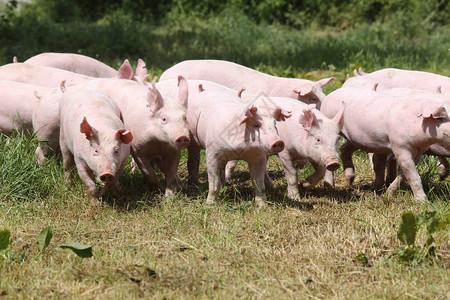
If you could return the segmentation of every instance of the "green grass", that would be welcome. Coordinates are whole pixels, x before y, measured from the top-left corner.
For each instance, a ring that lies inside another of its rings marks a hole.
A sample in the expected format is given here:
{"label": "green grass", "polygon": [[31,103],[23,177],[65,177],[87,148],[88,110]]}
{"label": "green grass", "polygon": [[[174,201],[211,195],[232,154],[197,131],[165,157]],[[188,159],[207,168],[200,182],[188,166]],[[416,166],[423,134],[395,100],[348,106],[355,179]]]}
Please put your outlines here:
{"label": "green grass", "polygon": [[[408,187],[404,187],[393,198],[375,194],[369,187],[373,176],[365,153],[359,152],[355,155],[357,178],[353,187],[346,187],[341,169],[337,173],[337,188],[330,191],[319,186],[309,191],[301,190],[302,199],[298,203],[285,198],[286,186],[280,162],[275,156],[271,158],[269,168],[276,187],[269,194],[269,206],[258,210],[252,201],[253,193],[245,163],[238,166],[237,175],[222,193],[220,201],[213,205],[205,205],[207,189],[205,164],[202,160],[199,192],[179,193],[173,200],[163,198],[164,183],[160,182],[160,190],[148,190],[140,173],[131,173],[128,166],[121,179],[122,193],[104,200],[100,207],[90,207],[79,179],[71,186],[65,185],[62,166],[53,158],[40,168],[33,157],[36,139],[17,134],[0,154],[2,162],[13,160],[20,154],[21,163],[12,163],[2,169],[0,201],[0,230],[10,229],[12,242],[8,255],[0,255],[0,293],[9,297],[102,298],[272,298],[403,298],[444,299],[449,296],[450,241],[448,230],[435,234],[437,253],[441,258],[414,267],[400,264],[384,257],[402,243],[395,237],[403,211],[435,210],[441,218],[449,215],[450,181],[438,182],[434,158],[424,158],[419,167],[431,203],[415,203]],[[94,257],[82,259],[67,251],[54,250],[56,246],[69,241],[93,245]],[[40,231],[49,225],[52,229],[53,238],[48,248],[40,255],[37,240]],[[187,181],[186,156],[184,152],[179,172],[183,182]],[[370,261],[366,266],[354,258],[363,252]],[[299,179],[304,179],[312,172],[311,167],[299,172]],[[418,244],[424,243],[424,235],[419,235]],[[18,189],[11,189],[12,183],[21,185]]]}
{"label": "green grass", "polygon": [[110,63],[117,68],[126,57],[133,62],[142,57],[156,75],[177,62],[188,59],[212,58],[229,60],[255,68],[272,68],[275,74],[301,74],[318,70],[350,72],[355,68],[362,66],[368,71],[388,66],[432,71],[446,75],[450,74],[450,56],[448,50],[450,39],[450,26],[436,26],[430,29],[426,29],[417,24],[413,25],[423,30],[416,30],[414,34],[409,34],[405,26],[377,22],[370,24],[364,24],[345,30],[329,27],[309,28],[301,30],[278,24],[258,24],[242,13],[227,8],[222,13],[204,18],[182,12],[168,14],[165,20],[159,25],[135,22],[127,15],[116,14],[108,15],[96,22],[79,21],[62,24],[40,19],[33,16],[17,16],[7,21],[0,21],[0,65],[11,62],[13,56],[18,56],[20,62],[36,54],[47,51],[81,53]]}

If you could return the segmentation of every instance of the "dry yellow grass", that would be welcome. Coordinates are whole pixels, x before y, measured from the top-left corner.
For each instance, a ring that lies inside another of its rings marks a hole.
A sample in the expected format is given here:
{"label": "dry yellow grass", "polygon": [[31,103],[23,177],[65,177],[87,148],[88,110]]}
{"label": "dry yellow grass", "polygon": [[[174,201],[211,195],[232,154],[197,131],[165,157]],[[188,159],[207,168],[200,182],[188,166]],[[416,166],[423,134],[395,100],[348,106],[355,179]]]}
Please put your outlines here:
{"label": "dry yellow grass", "polygon": [[[66,187],[62,182],[62,170],[54,193],[43,199],[31,199],[17,203],[3,199],[0,203],[0,229],[10,228],[13,242],[10,252],[15,254],[17,258],[0,257],[0,294],[7,298],[155,298],[159,299],[212,298],[314,298],[336,299],[387,298],[449,299],[450,293],[450,244],[448,231],[436,234],[436,243],[441,260],[413,267],[405,266],[383,257],[401,244],[395,236],[401,214],[405,211],[437,210],[440,215],[449,213],[448,200],[436,196],[430,204],[413,203],[408,188],[391,199],[375,194],[365,187],[372,175],[364,156],[360,155],[356,158],[358,180],[352,188],[344,186],[342,175],[338,174],[337,190],[329,190],[319,187],[309,191],[301,191],[302,199],[298,203],[285,199],[285,182],[280,164],[275,157],[271,159],[270,172],[275,182],[275,189],[269,195],[270,204],[265,209],[257,209],[251,200],[252,191],[244,163],[238,166],[237,176],[222,194],[224,199],[213,205],[205,205],[206,173],[201,173],[199,193],[192,192],[190,197],[179,193],[175,199],[164,199],[159,191],[147,191],[140,174],[125,173],[123,179],[123,192],[94,209],[89,206],[80,183],[73,187]],[[53,250],[58,244],[74,241],[93,245],[94,258],[82,259],[67,251]],[[40,230],[50,225],[54,236],[48,249],[39,257],[37,239]],[[353,258],[362,252],[369,258],[369,267]],[[449,183],[433,181],[437,188],[448,187]],[[187,172],[182,165],[181,174],[184,180]],[[306,177],[308,169],[300,174],[301,179]],[[23,251],[23,262],[18,258]]]}

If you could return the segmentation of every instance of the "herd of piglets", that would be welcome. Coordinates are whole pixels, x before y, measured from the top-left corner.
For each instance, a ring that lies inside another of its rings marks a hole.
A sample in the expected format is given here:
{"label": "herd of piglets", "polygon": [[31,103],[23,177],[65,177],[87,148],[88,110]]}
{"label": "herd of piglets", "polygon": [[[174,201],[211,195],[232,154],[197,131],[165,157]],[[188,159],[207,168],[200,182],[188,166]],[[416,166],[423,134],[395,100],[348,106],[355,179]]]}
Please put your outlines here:
{"label": "herd of piglets", "polygon": [[[190,60],[174,65],[161,75],[159,82],[148,82],[149,75],[145,64],[140,58],[135,71],[126,59],[118,71],[97,60],[83,55],[66,53],[41,53],[21,63],[14,56],[13,63],[0,66],[0,133],[9,137],[15,129],[36,135],[39,143],[35,153],[40,166],[50,157],[61,155],[66,179],[70,184],[72,176],[71,168],[75,167],[86,189],[87,197],[94,206],[101,197],[119,189],[119,180],[131,152],[133,170],[138,166],[149,186],[156,186],[158,182],[156,167],[164,174],[166,183],[165,196],[171,197],[184,186],[177,173],[182,149],[187,148],[188,154],[187,166],[189,184],[198,185],[201,148],[205,150],[209,189],[207,204],[216,201],[221,187],[229,181],[239,160],[247,161],[255,192],[256,206],[265,206],[266,193],[273,185],[265,166],[270,155],[279,155],[286,177],[288,198],[300,200],[297,170],[310,163],[315,171],[302,184],[302,188],[312,188],[323,179],[326,187],[334,188],[334,172],[340,167],[339,154],[340,149],[346,182],[351,185],[356,177],[351,155],[358,149],[371,153],[375,175],[374,188],[378,190],[386,184],[388,194],[393,195],[402,180],[407,180],[417,201],[427,201],[416,166],[422,154],[437,155],[440,179],[447,177],[450,168],[447,159],[450,154],[450,78],[432,73],[388,68],[366,74],[362,69],[354,70],[354,77],[349,76],[342,87],[326,96],[321,89],[335,78],[325,78],[316,82],[304,79],[276,77],[228,61],[214,60]],[[338,149],[340,136],[346,137],[343,145]],[[101,192],[97,187],[99,182],[104,183]]]}

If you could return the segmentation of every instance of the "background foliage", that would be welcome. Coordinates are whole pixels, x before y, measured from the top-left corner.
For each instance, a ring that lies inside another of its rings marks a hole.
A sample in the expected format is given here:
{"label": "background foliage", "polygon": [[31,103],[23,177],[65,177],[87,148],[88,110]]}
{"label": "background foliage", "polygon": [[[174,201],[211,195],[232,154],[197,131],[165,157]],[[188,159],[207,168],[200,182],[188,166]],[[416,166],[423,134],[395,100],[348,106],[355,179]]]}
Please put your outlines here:
{"label": "background foliage", "polygon": [[168,1],[116,0],[106,2],[95,0],[91,1],[35,0],[31,4],[18,6],[15,0],[2,7],[0,22],[0,64],[10,63],[13,56],[18,56],[20,61],[44,51],[82,53],[116,65],[126,58],[134,60],[140,57],[157,70],[162,70],[181,60],[197,58],[209,58],[226,59],[253,67],[276,66],[276,70],[304,72],[320,69],[350,71],[355,67],[363,66],[369,70],[385,66],[424,69],[449,74],[449,62],[448,46],[450,42],[450,2],[441,0],[415,1],[396,0],[292,1],[270,0],[260,1],[248,0],[211,1],[173,0]]}
{"label": "background foliage", "polygon": [[42,19],[52,20],[58,22],[66,22],[84,19],[91,21],[98,21],[106,15],[118,12],[132,16],[135,21],[159,24],[164,21],[170,13],[181,11],[190,15],[207,18],[218,14],[225,9],[230,9],[243,12],[251,18],[255,23],[278,23],[293,26],[297,28],[306,28],[314,24],[318,26],[328,25],[341,27],[353,27],[360,24],[378,22],[391,22],[400,25],[406,21],[419,20],[429,27],[446,24],[450,16],[450,5],[448,1],[438,0],[421,1],[417,0],[302,0],[265,0],[261,1],[249,0],[235,0],[221,1],[207,0],[203,1],[183,0],[155,1],[133,0],[120,0],[102,1],[98,0],[86,1],[77,0],[73,1],[55,0],[36,0],[24,10],[29,14],[34,15]]}

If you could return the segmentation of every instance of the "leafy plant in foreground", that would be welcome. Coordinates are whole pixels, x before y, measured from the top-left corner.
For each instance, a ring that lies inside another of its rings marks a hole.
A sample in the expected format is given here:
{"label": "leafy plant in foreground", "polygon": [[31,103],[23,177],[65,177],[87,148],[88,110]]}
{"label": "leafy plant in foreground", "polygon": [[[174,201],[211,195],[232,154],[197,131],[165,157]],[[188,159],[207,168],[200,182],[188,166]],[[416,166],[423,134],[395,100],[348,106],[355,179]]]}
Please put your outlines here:
{"label": "leafy plant in foreground", "polygon": [[[398,239],[405,245],[397,248],[387,255],[387,258],[395,258],[398,262],[415,265],[419,264],[427,260],[440,257],[436,253],[436,245],[434,244],[435,240],[433,234],[439,231],[446,229],[450,223],[450,214],[443,218],[436,216],[436,211],[426,211],[416,215],[412,212],[407,212],[403,213],[401,222],[397,234]],[[426,231],[426,243],[422,246],[416,246],[416,240],[420,227],[424,227]]]}
{"label": "leafy plant in foreground", "polygon": [[[67,244],[63,244],[55,248],[58,249],[66,249],[74,253],[78,256],[82,258],[89,258],[93,256],[92,250],[92,246],[90,245],[85,245],[78,243],[71,243]],[[48,247],[53,236],[52,231],[50,227],[45,227],[40,233],[38,237],[38,240],[40,248],[40,253],[42,253],[45,248]]]}
{"label": "leafy plant in foreground", "polygon": [[38,237],[38,241],[40,249],[40,253],[48,246],[53,236],[52,231],[50,227],[45,227],[40,233]]}
{"label": "leafy plant in foreground", "polygon": [[8,230],[2,230],[4,231],[0,231],[0,251],[6,250],[8,247],[10,243],[10,231]]}
{"label": "leafy plant in foreground", "polygon": [[[67,244],[63,244],[58,246],[49,253],[51,253],[56,249],[65,249],[70,251],[74,253],[79,257],[84,258],[89,258],[93,256],[92,249],[92,245],[85,245],[78,243],[69,243]],[[12,259],[16,257],[13,253],[10,253],[11,240],[10,239],[10,230],[4,230],[0,232],[0,255],[3,255],[8,258]],[[38,237],[39,248],[39,252],[37,256],[41,255],[44,249],[48,247],[53,236],[52,231],[50,227],[45,227],[40,233]],[[22,252],[19,257],[22,261],[26,255]]]}
{"label": "leafy plant in foreground", "polygon": [[93,256],[92,250],[92,246],[90,245],[85,245],[77,243],[68,243],[70,244],[65,244],[58,246],[59,248],[64,249],[70,250],[78,256],[84,258],[89,258]]}
{"label": "leafy plant in foreground", "polygon": [[[8,230],[2,230],[4,231],[0,231],[0,259],[4,257],[9,259],[13,259],[17,258],[15,254],[10,252],[11,244],[10,235],[10,231]],[[19,259],[23,260],[24,254],[25,253],[21,253],[19,257]]]}

